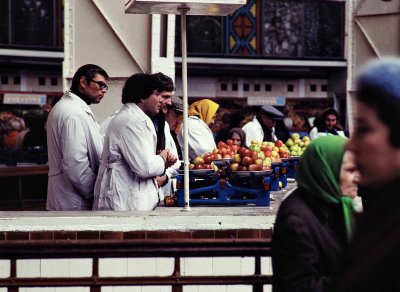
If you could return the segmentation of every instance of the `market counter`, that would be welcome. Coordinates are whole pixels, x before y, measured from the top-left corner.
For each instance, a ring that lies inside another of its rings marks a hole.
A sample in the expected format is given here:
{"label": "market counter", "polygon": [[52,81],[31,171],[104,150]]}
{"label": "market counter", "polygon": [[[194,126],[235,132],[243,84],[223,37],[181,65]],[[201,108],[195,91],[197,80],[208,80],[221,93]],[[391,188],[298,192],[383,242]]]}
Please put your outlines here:
{"label": "market counter", "polygon": [[27,210],[31,209],[38,210],[44,210],[47,192],[48,170],[48,164],[23,163],[19,163],[15,166],[8,166],[0,164],[0,183],[1,189],[0,206],[0,210]]}
{"label": "market counter", "polygon": [[153,211],[81,211],[77,212],[55,211],[42,211],[34,212],[30,211],[16,212],[0,212],[0,231],[49,231],[53,230],[72,231],[123,231],[160,230],[168,231],[173,230],[181,231],[196,230],[218,230],[241,229],[271,229],[275,219],[275,215],[283,197],[286,193],[297,184],[291,182],[287,187],[281,191],[273,192],[275,199],[270,206],[263,207],[246,205],[236,206],[192,206],[190,211],[185,211],[180,207],[173,207],[159,206]]}

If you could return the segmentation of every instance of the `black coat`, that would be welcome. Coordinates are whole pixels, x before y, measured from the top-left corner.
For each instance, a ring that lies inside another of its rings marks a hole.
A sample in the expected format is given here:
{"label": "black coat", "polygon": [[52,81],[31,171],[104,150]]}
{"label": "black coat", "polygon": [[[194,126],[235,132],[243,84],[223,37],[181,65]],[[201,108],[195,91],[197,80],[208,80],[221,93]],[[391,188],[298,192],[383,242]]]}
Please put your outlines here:
{"label": "black coat", "polygon": [[343,264],[344,258],[344,251],[347,246],[343,212],[340,205],[321,203],[321,208],[304,195],[306,191],[302,189],[298,189],[282,202],[277,215],[272,240],[273,287],[274,292],[286,291],[290,292],[301,291],[326,291],[331,281]]}
{"label": "black coat", "polygon": [[364,213],[358,224],[358,230],[355,234],[354,239],[350,247],[347,259],[343,273],[339,279],[337,285],[333,291],[365,292],[368,291],[400,291],[400,180],[392,183],[383,188],[374,191],[364,190],[363,205],[364,199],[368,199],[368,208],[364,209]]}

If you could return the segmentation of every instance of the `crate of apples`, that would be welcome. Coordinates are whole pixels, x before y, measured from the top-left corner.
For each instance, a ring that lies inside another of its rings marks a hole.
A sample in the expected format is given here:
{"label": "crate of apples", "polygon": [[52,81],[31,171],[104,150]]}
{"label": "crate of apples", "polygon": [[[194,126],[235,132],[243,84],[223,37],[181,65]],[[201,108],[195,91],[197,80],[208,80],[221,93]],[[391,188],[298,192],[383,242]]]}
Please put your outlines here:
{"label": "crate of apples", "polygon": [[196,156],[189,165],[189,170],[209,169],[213,169],[216,170],[216,166],[212,163],[212,159],[211,161],[207,159],[207,161],[204,157],[200,156]]}
{"label": "crate of apples", "polygon": [[290,155],[290,151],[281,140],[278,140],[274,142],[263,141],[265,142],[252,141],[251,146],[247,147],[249,148],[243,146],[238,149],[238,153],[233,156],[234,160],[231,164],[231,171],[261,171],[270,170],[273,162],[280,162],[282,158],[288,158]]}
{"label": "crate of apples", "polygon": [[263,171],[271,169],[271,164],[265,159],[265,155],[261,153],[243,146],[238,149],[238,153],[233,156],[233,160],[230,166],[231,171]]}
{"label": "crate of apples", "polygon": [[293,133],[289,139],[285,142],[286,147],[290,150],[290,155],[293,156],[301,156],[307,147],[311,142],[310,138],[307,136],[300,138],[300,135],[297,133]]}

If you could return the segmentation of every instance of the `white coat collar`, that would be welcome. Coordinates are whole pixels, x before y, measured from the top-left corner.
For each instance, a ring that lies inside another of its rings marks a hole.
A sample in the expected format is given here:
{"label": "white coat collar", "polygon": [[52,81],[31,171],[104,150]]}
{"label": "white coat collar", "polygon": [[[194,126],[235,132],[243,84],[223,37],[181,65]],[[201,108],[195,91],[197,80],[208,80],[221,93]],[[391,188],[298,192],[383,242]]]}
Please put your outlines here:
{"label": "white coat collar", "polygon": [[137,104],[133,103],[126,103],[125,105],[135,113],[138,118],[146,123],[146,124],[151,130],[154,136],[158,137],[157,136],[155,129],[154,124],[150,117],[146,114],[143,111]]}
{"label": "white coat collar", "polygon": [[76,103],[95,120],[94,114],[93,113],[90,108],[86,103],[84,100],[83,100],[77,95],[73,93],[69,90],[68,89],[65,93],[65,97],[70,98],[72,101]]}

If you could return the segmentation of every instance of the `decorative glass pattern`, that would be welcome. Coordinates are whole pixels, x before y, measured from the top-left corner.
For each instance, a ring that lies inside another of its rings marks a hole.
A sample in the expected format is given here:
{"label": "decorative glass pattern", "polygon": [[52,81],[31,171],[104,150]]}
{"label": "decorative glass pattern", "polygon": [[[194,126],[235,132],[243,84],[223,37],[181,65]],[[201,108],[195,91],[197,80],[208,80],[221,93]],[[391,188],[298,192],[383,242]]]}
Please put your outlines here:
{"label": "decorative glass pattern", "polygon": [[226,50],[229,55],[248,55],[253,56],[257,54],[257,23],[256,19],[257,13],[257,9],[256,0],[248,0],[246,5],[238,10],[231,16],[226,16]]}
{"label": "decorative glass pattern", "polygon": [[[239,56],[257,57],[309,59],[331,59],[344,58],[344,39],[345,1],[320,1],[314,0],[310,1],[300,0],[285,1],[279,0],[248,0],[246,5],[238,10],[233,14],[225,17],[187,16],[188,26],[187,30],[188,56],[200,56],[205,55],[219,57]],[[176,53],[180,54],[180,17],[177,17],[177,31]]]}

